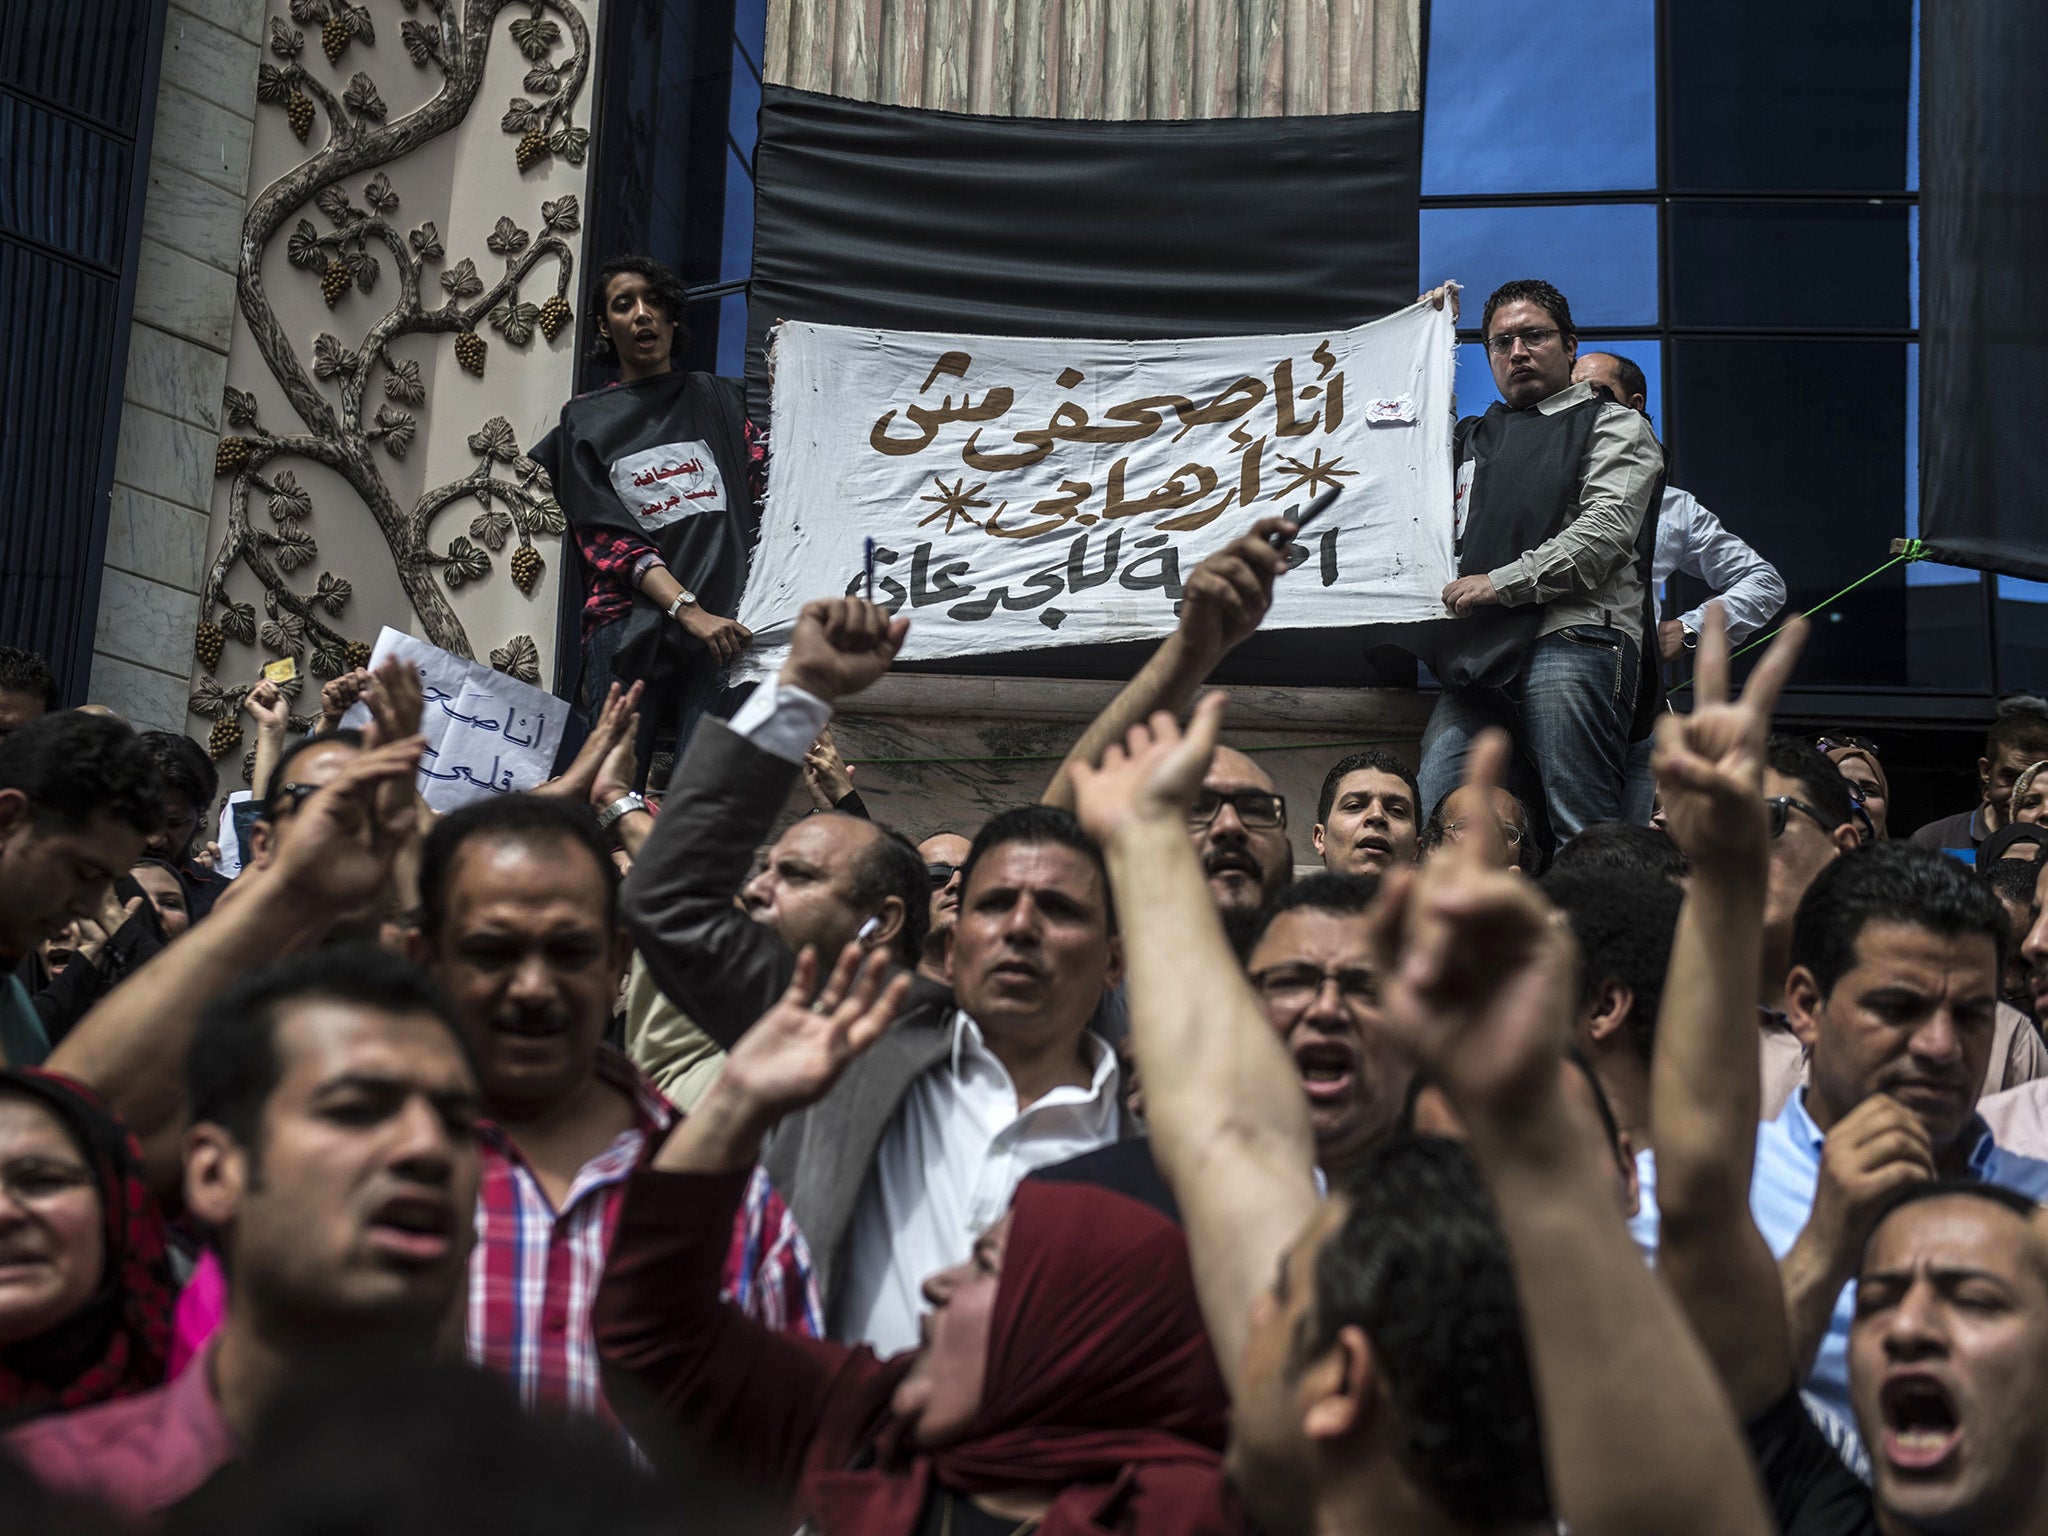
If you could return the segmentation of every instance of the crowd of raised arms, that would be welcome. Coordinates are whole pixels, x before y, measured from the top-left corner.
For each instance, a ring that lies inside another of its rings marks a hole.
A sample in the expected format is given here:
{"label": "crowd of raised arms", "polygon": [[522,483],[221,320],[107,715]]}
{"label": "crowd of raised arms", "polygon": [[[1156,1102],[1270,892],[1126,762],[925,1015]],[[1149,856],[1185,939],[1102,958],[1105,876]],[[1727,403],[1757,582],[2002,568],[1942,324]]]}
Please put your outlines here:
{"label": "crowd of raised arms", "polygon": [[[1662,458],[1623,360],[1578,351],[1561,295],[1532,282],[1496,293],[1482,323],[1503,406],[1479,420],[1474,519],[1506,517],[1521,412],[1577,434],[1561,527],[1446,587],[1447,615],[1528,620],[1494,661],[1446,665],[1419,772],[1381,750],[1330,765],[1308,837],[1324,868],[1296,874],[1291,807],[1255,758],[1225,745],[1231,704],[1206,679],[1267,617],[1294,526],[1266,517],[1191,573],[1175,630],[1074,745],[1039,801],[913,840],[869,817],[832,740],[833,713],[890,671],[913,621],[853,596],[805,606],[778,674],[731,708],[699,689],[666,782],[642,795],[652,696],[607,670],[636,602],[666,615],[718,664],[752,642],[649,551],[587,544],[586,741],[547,785],[436,816],[417,797],[422,683],[402,660],[329,682],[312,732],[288,737],[288,700],[258,687],[255,797],[212,838],[219,783],[194,743],[65,702],[36,657],[0,649],[0,1529],[8,1532],[677,1533],[760,1536],[1495,1536],[2048,1536],[2048,1108],[2048,710],[2009,708],[1989,728],[1974,808],[1895,840],[1880,752],[1859,735],[1773,732],[1807,629],[1787,622],[1738,685],[1729,652],[1783,601],[1775,571],[1722,567],[1723,600],[1644,631]],[[626,381],[674,342],[659,274],[628,261],[598,278]],[[1632,715],[1660,656],[1691,659],[1690,708]]]}

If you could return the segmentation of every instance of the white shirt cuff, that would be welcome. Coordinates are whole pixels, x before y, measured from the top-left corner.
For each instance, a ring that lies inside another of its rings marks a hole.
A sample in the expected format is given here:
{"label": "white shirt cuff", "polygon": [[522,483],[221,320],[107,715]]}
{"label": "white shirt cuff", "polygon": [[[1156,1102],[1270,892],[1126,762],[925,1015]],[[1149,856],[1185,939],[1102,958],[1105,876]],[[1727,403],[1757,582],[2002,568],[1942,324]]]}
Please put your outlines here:
{"label": "white shirt cuff", "polygon": [[791,763],[798,765],[832,718],[832,707],[801,688],[772,679],[762,682],[728,722],[728,728],[762,750]]}

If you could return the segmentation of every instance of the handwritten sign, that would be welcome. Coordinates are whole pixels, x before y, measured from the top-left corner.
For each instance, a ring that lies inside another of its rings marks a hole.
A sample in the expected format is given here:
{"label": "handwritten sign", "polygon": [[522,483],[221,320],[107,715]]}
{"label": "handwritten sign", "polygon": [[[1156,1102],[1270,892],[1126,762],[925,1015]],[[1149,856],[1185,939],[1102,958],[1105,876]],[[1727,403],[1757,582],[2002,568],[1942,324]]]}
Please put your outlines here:
{"label": "handwritten sign", "polygon": [[1453,568],[1451,439],[1454,330],[1450,314],[1419,304],[1376,323],[1332,333],[1136,343],[888,332],[787,322],[776,333],[771,490],[739,618],[757,637],[737,675],[771,676],[805,601],[864,588],[864,540],[875,539],[875,598],[914,619],[905,657],[929,659],[1162,637],[1174,627],[1187,574],[1254,522],[1341,486],[1343,495],[1288,553],[1306,571],[1281,583],[1267,628],[1311,628],[1438,618]]}
{"label": "handwritten sign", "polygon": [[[568,703],[529,685],[386,626],[381,632],[370,657],[372,670],[393,655],[412,662],[421,672],[425,701],[420,729],[428,742],[417,777],[421,795],[434,810],[445,812],[486,797],[535,789],[548,778],[567,722]],[[371,720],[367,706],[358,703],[345,715],[341,724],[360,728]]]}

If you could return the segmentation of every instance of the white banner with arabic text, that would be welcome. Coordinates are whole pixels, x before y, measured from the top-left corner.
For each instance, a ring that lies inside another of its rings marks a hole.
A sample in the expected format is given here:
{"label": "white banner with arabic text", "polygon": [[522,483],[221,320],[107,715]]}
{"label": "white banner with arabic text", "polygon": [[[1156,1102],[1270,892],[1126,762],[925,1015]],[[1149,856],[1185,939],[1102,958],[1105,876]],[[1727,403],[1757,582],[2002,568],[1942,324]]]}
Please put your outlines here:
{"label": "white banner with arabic text", "polygon": [[1257,518],[1303,505],[1334,485],[1343,495],[1295,544],[1267,628],[1314,628],[1442,618],[1441,588],[1453,578],[1451,429],[1455,332],[1450,314],[1420,303],[1376,323],[1329,333],[1147,342],[962,336],[785,323],[776,334],[771,492],[738,617],[757,637],[739,677],[772,675],[804,602],[863,590],[865,541],[873,538],[875,598],[913,619],[904,657],[921,660],[1162,637],[1174,627],[1185,576]]}

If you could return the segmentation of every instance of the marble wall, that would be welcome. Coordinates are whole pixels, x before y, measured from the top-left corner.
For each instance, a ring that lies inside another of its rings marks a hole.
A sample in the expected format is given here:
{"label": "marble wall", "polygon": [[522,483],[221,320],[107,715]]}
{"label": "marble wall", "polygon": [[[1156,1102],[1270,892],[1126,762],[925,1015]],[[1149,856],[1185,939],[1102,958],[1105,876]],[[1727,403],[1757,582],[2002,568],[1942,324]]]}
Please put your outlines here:
{"label": "marble wall", "polygon": [[93,667],[90,697],[120,711],[140,728],[180,730],[186,722],[186,694],[205,558],[215,450],[235,307],[236,244],[247,190],[263,0],[171,0],[167,14]]}
{"label": "marble wall", "polygon": [[[918,840],[944,830],[970,835],[993,813],[1036,800],[1073,742],[1117,692],[1115,683],[1034,679],[892,676],[847,703],[832,727],[838,749],[855,768],[854,783],[874,818]],[[1406,690],[1234,687],[1223,741],[1248,753],[1271,774],[1285,799],[1297,866],[1321,867],[1309,841],[1321,784],[1330,766],[1347,752],[1376,744],[1414,766],[1432,699]],[[786,821],[809,811],[809,799],[800,789],[787,806]]]}

